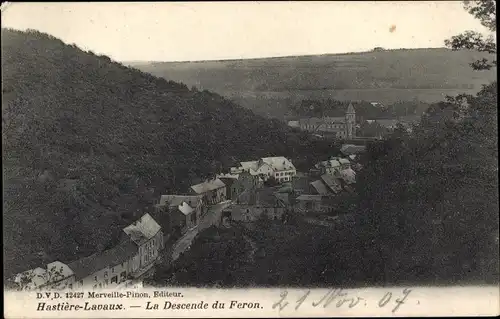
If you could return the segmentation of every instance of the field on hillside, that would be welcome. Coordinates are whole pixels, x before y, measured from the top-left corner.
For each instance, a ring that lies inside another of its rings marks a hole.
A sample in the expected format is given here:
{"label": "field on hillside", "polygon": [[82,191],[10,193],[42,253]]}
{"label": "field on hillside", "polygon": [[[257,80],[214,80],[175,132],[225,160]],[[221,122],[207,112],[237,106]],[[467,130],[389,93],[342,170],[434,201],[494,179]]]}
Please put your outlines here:
{"label": "field on hillside", "polygon": [[453,51],[446,49],[416,49],[344,54],[222,61],[129,63],[141,70],[171,80],[179,81],[187,85],[214,91],[228,97],[259,114],[281,118],[288,111],[290,104],[297,103],[304,99],[318,99],[331,98],[339,100],[357,100],[376,101],[389,104],[399,101],[419,100],[425,102],[434,102],[443,100],[444,96],[462,93],[476,93],[482,85],[490,82],[496,77],[494,71],[474,72],[468,64],[486,55],[470,51]]}

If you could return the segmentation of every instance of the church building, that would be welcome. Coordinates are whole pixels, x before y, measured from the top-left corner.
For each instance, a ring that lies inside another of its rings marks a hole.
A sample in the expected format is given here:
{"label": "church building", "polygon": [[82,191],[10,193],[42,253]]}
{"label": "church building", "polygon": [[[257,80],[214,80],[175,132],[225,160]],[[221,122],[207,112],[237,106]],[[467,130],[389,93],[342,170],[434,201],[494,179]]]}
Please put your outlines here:
{"label": "church building", "polygon": [[311,132],[316,133],[332,133],[336,134],[336,137],[344,139],[350,139],[356,136],[355,110],[352,104],[349,104],[346,113],[344,117],[339,117],[305,118],[298,120],[300,129]]}

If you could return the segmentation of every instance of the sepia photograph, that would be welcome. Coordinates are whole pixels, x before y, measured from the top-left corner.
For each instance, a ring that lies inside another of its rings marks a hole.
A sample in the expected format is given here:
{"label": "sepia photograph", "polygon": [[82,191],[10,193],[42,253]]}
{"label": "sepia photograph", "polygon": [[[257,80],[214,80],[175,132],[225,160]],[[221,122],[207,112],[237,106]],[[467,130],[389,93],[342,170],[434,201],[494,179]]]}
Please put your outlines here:
{"label": "sepia photograph", "polygon": [[[3,3],[1,28],[4,291],[27,292],[40,299],[43,292],[65,291],[67,298],[92,297],[100,291],[124,291],[139,298],[143,289],[154,289],[155,297],[179,301],[183,293],[168,287],[206,288],[215,291],[238,288],[360,289],[382,287],[498,287],[499,283],[499,243],[496,0],[474,1],[379,1],[203,2]],[[51,310],[49,301],[32,306],[34,310]],[[411,291],[401,290],[402,301]],[[498,305],[498,290],[491,300]]]}

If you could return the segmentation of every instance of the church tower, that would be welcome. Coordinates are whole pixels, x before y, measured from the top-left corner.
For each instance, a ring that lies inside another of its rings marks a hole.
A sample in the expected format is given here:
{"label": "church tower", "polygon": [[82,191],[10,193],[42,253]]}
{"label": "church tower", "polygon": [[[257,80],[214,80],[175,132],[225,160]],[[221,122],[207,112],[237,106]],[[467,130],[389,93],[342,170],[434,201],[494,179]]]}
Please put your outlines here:
{"label": "church tower", "polygon": [[350,139],[356,136],[355,119],[355,111],[353,106],[351,102],[347,109],[345,117],[346,127],[346,138]]}

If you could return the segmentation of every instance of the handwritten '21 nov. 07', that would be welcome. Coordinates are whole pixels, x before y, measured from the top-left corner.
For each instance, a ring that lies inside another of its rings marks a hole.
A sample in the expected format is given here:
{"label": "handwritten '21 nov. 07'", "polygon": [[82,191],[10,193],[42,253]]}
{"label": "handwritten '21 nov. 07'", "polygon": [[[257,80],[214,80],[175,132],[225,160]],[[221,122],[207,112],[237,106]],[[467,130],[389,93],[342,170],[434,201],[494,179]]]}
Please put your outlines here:
{"label": "handwritten '21 nov. 07'", "polygon": [[[325,308],[329,307],[344,308],[353,308],[367,306],[368,304],[368,300],[356,295],[351,295],[343,289],[331,289],[322,295],[315,297],[311,297],[311,291],[309,290],[298,298],[291,298],[289,295],[287,290],[281,292],[279,300],[273,304],[272,309],[284,310],[285,308],[292,307],[297,310],[303,305],[309,302],[312,307],[321,307]],[[407,302],[409,294],[413,291],[405,288],[399,293],[388,292],[382,293],[379,299],[375,301],[377,303],[376,307],[381,308],[389,308],[393,314],[397,312],[404,303]]]}

